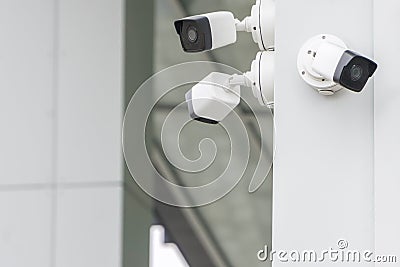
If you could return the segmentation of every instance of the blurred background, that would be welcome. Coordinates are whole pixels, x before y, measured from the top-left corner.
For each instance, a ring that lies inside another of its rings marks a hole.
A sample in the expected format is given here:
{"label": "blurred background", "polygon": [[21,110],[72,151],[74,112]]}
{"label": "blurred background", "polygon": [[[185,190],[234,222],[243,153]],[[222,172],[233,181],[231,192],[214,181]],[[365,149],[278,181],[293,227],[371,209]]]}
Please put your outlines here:
{"label": "blurred background", "polygon": [[[134,182],[127,169],[122,155],[121,130],[125,109],[136,89],[153,74],[175,64],[191,61],[216,61],[243,71],[248,71],[258,49],[248,33],[239,33],[237,43],[215,51],[197,54],[183,53],[173,25],[174,20],[185,16],[220,10],[230,10],[239,20],[248,15],[255,0],[38,0],[0,0],[0,103],[0,114],[3,125],[0,135],[0,266],[14,267],[31,266],[83,267],[130,266],[140,267],[183,266],[269,266],[268,262],[260,263],[256,253],[266,245],[271,247],[272,181],[271,173],[258,191],[249,195],[248,186],[258,159],[261,139],[248,105],[242,105],[236,109],[246,126],[250,139],[251,152],[250,163],[243,178],[233,191],[217,202],[198,208],[176,208],[157,202],[145,194]],[[184,94],[190,87],[181,86],[161,99],[152,112],[150,128],[146,133],[146,144],[150,152],[150,157],[157,170],[170,180],[185,185],[200,185],[223,171],[230,152],[229,140],[220,127],[191,122],[180,137],[183,152],[190,158],[198,156],[198,141],[206,137],[214,139],[218,146],[218,158],[207,172],[192,175],[175,169],[165,157],[160,144],[161,126],[169,112],[184,99]],[[269,113],[255,101],[249,104],[256,112]],[[188,116],[187,110],[181,109],[180,116]],[[242,155],[233,155],[238,161]],[[172,143],[177,136],[171,136]]]}

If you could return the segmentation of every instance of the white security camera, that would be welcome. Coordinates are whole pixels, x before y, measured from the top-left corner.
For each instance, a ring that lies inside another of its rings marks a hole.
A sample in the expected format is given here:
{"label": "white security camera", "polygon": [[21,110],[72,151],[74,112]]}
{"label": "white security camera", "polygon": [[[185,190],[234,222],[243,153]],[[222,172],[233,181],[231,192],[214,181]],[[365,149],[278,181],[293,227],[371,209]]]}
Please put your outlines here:
{"label": "white security camera", "polygon": [[274,51],[266,51],[258,53],[252,64],[251,71],[245,73],[241,75],[230,75],[222,73],[214,72],[210,74],[197,84],[185,95],[190,115],[192,119],[211,124],[216,124],[224,119],[240,102],[240,86],[252,88],[254,96],[259,100],[260,104],[264,105],[271,109],[273,108],[274,84]]}
{"label": "white security camera", "polygon": [[244,31],[251,32],[255,42],[258,43],[261,50],[269,50],[274,44],[274,25],[275,5],[273,0],[258,0],[251,10],[251,16],[247,17],[242,21],[235,19],[233,13],[226,11],[222,11],[187,17],[182,19],[176,20],[174,24],[177,33],[180,37],[182,47],[185,52],[199,52],[211,50],[231,44],[236,42],[237,38],[237,31]]}
{"label": "white security camera", "polygon": [[236,42],[236,35],[235,18],[231,12],[222,11],[193,16],[181,19],[174,22],[176,31],[180,36],[181,43],[184,51],[189,52],[199,52],[209,50],[211,50],[228,45]]}
{"label": "white security camera", "polygon": [[212,72],[190,90],[185,96],[187,102],[190,115],[192,119],[211,124],[215,124],[223,120],[240,102],[240,85],[234,85],[229,83],[233,76],[224,73]]}
{"label": "white security camera", "polygon": [[298,58],[298,69],[301,76],[307,83],[318,90],[321,94],[330,95],[339,90],[345,88],[355,92],[361,92],[368,80],[373,75],[377,68],[377,64],[372,60],[353,51],[347,49],[346,45],[338,38],[331,35],[324,34],[311,38],[301,49]]}

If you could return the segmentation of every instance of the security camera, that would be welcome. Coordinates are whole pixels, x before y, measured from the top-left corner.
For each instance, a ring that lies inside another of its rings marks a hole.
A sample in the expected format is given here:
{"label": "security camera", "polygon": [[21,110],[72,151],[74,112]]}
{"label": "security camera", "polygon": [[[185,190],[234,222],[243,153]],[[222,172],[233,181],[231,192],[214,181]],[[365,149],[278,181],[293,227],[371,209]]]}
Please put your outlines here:
{"label": "security camera", "polygon": [[211,124],[216,124],[224,119],[240,102],[240,85],[229,84],[232,76],[224,73],[212,72],[190,90],[185,96],[191,118],[198,121]]}
{"label": "security camera", "polygon": [[354,92],[360,92],[364,87],[369,79],[374,73],[377,68],[377,64],[369,59],[345,48],[329,42],[325,42],[316,50],[315,58],[311,67],[314,71],[327,78]]}
{"label": "security camera", "polygon": [[174,22],[176,30],[180,37],[181,43],[184,51],[189,52],[198,52],[215,49],[236,42],[236,35],[235,18],[231,12],[222,11],[193,16],[181,19]]}
{"label": "security camera", "polygon": [[368,58],[348,49],[344,42],[335,36],[323,34],[310,39],[301,49],[298,58],[298,69],[301,76],[307,83],[318,90],[321,94],[330,95],[339,90],[345,88],[354,92],[361,92],[369,79],[373,75],[377,68],[377,63]]}
{"label": "security camera", "polygon": [[225,46],[236,42],[237,38],[237,31],[242,31],[251,32],[255,42],[258,43],[261,50],[269,50],[274,44],[274,25],[275,5],[273,0],[257,0],[256,4],[252,7],[251,16],[247,17],[241,21],[235,18],[231,12],[225,11],[221,11],[187,17],[182,19],[176,20],[174,24],[177,33],[180,37],[182,47],[185,52],[199,52],[211,50]]}
{"label": "security camera", "polygon": [[273,109],[274,83],[274,51],[264,51],[258,53],[252,64],[251,70],[241,75],[236,74],[232,75],[217,72],[213,72],[207,76],[186,93],[185,97],[187,102],[190,115],[192,119],[211,124],[216,124],[224,119],[240,102],[240,86],[252,88],[253,94],[257,98],[261,105],[267,106],[268,108]]}

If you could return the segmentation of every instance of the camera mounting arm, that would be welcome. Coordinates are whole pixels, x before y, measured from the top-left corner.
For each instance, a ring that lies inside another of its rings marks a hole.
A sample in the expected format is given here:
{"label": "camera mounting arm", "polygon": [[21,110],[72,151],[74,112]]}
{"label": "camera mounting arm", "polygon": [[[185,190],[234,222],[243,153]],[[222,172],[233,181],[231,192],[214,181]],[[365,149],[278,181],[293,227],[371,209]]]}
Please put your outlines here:
{"label": "camera mounting arm", "polygon": [[251,17],[247,16],[249,17],[247,17],[241,21],[239,19],[235,19],[235,23],[236,29],[238,32],[252,32],[252,30],[254,23],[251,18]]}

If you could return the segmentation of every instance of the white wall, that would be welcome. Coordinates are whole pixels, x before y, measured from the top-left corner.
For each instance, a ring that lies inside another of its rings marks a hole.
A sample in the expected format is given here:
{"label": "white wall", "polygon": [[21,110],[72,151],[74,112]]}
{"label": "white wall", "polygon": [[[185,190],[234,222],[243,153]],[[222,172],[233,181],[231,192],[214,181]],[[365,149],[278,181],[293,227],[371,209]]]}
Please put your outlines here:
{"label": "white wall", "polygon": [[60,0],[58,7],[58,43],[57,58],[58,74],[57,78],[58,90],[57,98],[58,110],[58,149],[57,153],[58,165],[58,177],[60,182],[112,182],[121,181],[122,163],[120,132],[123,112],[122,103],[122,73],[123,63],[122,59],[123,9],[123,0]]}
{"label": "white wall", "polygon": [[56,266],[118,266],[121,262],[122,189],[121,184],[122,178],[121,137],[122,107],[122,67],[123,1],[107,0],[96,1],[84,0],[60,0],[57,9],[58,24],[56,40],[57,52],[56,63],[57,81],[57,126],[56,130],[57,142],[57,182],[60,186],[58,190],[56,212]]}
{"label": "white wall", "polygon": [[0,120],[2,124],[0,136],[0,185],[13,185],[47,183],[51,182],[53,178],[53,139],[54,105],[53,101],[54,95],[54,10],[54,0],[41,0],[39,4],[28,0],[11,1],[3,0],[0,4],[0,30],[1,34],[0,49]]}
{"label": "white wall", "polygon": [[[347,240],[351,249],[374,249],[374,180],[373,83],[369,84],[360,95],[344,90],[333,97],[324,97],[308,87],[298,75],[296,65],[298,51],[305,41],[316,34],[327,33],[336,35],[343,39],[349,47],[367,55],[373,56],[373,39],[372,28],[373,0],[308,0],[302,1],[281,0],[277,1],[276,31],[275,123],[276,131],[276,156],[274,165],[273,234],[273,249],[278,250],[312,250],[321,251],[325,249],[336,248],[339,239]],[[286,265],[310,266],[310,263],[289,263]],[[335,263],[336,266],[354,266],[354,264]],[[318,263],[318,266],[330,266],[330,262]],[[281,266],[285,263],[275,262],[274,266]]]}
{"label": "white wall", "polygon": [[2,124],[0,138],[0,266],[51,266],[52,238],[52,224],[54,200],[51,185],[54,180],[54,132],[54,43],[54,2],[50,0],[44,0],[39,4],[29,0],[13,1],[0,1],[0,31],[2,36],[0,43],[0,120]]}
{"label": "white wall", "polygon": [[399,47],[400,37],[398,27],[400,23],[399,10],[400,12],[400,2],[395,0],[374,0],[374,13],[375,57],[379,64],[379,68],[375,80],[375,92],[374,96],[375,120],[375,209],[376,241],[375,239],[376,253],[384,255],[397,255],[398,262],[400,259],[400,246],[399,242],[400,232],[400,218],[398,206],[400,202],[400,196],[399,192],[400,184],[400,170],[399,166],[400,144],[400,89],[398,77],[400,73],[399,64],[400,60]]}
{"label": "white wall", "polygon": [[0,135],[0,266],[30,267],[63,266],[86,267],[119,266],[121,262],[122,178],[122,166],[120,135],[122,116],[122,66],[123,2],[118,0],[41,0],[37,1],[21,0],[1,0],[0,5],[0,120],[3,126]]}

